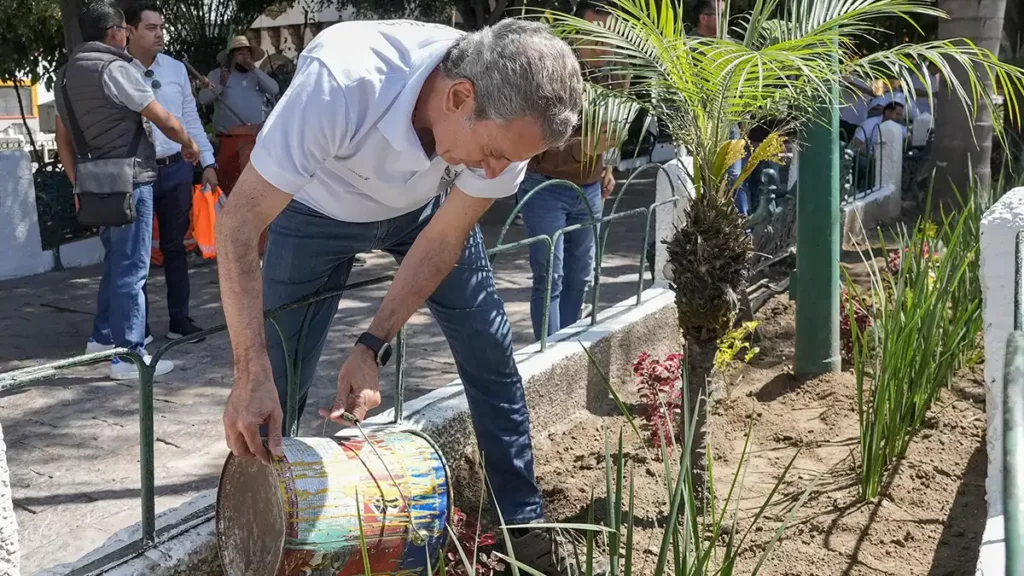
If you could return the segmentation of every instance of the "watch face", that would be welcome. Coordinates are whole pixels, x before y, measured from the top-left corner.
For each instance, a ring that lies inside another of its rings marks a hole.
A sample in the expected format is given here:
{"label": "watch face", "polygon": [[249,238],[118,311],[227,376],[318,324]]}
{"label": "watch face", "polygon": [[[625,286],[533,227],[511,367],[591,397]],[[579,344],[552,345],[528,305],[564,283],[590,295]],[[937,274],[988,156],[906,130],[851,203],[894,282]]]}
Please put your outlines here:
{"label": "watch face", "polygon": [[391,358],[392,354],[392,348],[390,343],[385,343],[380,350],[378,357],[378,365],[382,367],[386,366]]}

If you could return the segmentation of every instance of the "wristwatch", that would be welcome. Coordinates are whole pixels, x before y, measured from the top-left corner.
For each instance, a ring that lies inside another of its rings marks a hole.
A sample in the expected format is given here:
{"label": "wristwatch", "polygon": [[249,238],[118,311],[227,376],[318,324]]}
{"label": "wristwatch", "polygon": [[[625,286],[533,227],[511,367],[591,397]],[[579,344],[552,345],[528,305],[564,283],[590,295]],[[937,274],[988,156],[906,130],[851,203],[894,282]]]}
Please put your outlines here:
{"label": "wristwatch", "polygon": [[392,349],[391,344],[367,332],[363,332],[357,339],[356,344],[365,346],[374,353],[376,362],[379,367],[385,367],[388,363],[392,356]]}

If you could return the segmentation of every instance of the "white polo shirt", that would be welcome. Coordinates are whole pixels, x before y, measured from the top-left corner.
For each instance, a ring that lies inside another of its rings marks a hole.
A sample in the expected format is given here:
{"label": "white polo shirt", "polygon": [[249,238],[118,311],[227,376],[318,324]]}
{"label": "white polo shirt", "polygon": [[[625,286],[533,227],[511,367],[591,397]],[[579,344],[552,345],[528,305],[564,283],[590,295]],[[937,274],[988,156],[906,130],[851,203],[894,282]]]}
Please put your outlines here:
{"label": "white polo shirt", "polygon": [[292,82],[262,128],[249,161],[266,180],[304,204],[338,220],[350,222],[375,222],[403,215],[425,205],[454,179],[454,185],[469,195],[482,198],[498,198],[513,195],[525,173],[527,162],[513,163],[495,179],[487,179],[483,170],[449,165],[438,155],[428,159],[412,126],[412,114],[423,83],[462,32],[447,26],[409,21],[346,21],[327,28],[302,52]]}

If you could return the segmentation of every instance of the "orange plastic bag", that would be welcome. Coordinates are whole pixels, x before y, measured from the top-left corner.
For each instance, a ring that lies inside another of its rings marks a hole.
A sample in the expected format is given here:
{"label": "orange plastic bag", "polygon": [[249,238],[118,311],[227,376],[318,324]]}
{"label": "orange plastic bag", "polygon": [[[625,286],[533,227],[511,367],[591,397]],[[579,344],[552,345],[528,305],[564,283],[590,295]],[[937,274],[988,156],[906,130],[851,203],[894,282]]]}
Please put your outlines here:
{"label": "orange plastic bag", "polygon": [[152,233],[151,258],[151,265],[159,267],[162,267],[163,263],[163,256],[160,247],[159,225],[155,212],[153,216]]}
{"label": "orange plastic bag", "polygon": [[194,189],[192,206],[190,236],[194,239],[200,252],[205,259],[212,259],[216,258],[215,237],[215,229],[218,206],[222,193],[220,187],[204,193],[202,185],[196,185]]}

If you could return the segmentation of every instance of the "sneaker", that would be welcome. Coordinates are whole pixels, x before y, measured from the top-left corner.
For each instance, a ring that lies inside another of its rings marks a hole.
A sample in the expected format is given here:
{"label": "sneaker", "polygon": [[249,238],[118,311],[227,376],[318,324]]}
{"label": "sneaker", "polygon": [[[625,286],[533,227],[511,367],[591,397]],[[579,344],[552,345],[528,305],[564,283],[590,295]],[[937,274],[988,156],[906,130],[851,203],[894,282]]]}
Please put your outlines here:
{"label": "sneaker", "polygon": [[[111,362],[111,370],[110,375],[113,380],[126,380],[137,379],[139,375],[137,368],[133,362],[129,360],[123,360],[115,357]],[[159,360],[156,367],[155,376],[160,376],[168,373],[173,370],[174,364],[169,360]],[[153,358],[147,354],[142,357],[147,364],[151,364]]]}
{"label": "sneaker", "polygon": [[[167,337],[173,340],[189,336],[202,331],[203,329],[195,325],[191,318],[187,317],[181,320],[171,320]],[[197,343],[204,341],[205,337],[192,342]]]}
{"label": "sneaker", "polygon": [[543,574],[550,576],[604,576],[607,572],[607,563],[596,550],[593,559],[593,572],[588,575],[586,571],[586,549],[585,540],[577,534],[568,530],[552,529],[534,529],[518,537],[511,535],[511,542],[515,560]]}
{"label": "sneaker", "polygon": [[[90,354],[112,350],[115,347],[111,344],[102,344],[96,341],[91,336],[87,343],[85,354]],[[144,345],[148,345],[153,342],[153,338],[151,335],[147,334]]]}

